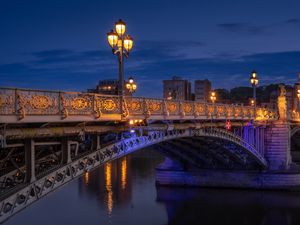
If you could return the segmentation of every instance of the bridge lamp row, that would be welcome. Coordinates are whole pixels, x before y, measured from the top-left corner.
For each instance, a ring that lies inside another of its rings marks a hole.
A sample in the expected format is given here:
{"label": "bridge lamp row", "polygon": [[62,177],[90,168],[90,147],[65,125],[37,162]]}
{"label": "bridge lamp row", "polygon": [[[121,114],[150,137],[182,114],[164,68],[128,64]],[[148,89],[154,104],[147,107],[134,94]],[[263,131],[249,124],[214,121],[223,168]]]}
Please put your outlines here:
{"label": "bridge lamp row", "polygon": [[129,120],[129,125],[139,125],[143,123],[143,120],[142,119],[136,120],[138,119],[134,120]]}

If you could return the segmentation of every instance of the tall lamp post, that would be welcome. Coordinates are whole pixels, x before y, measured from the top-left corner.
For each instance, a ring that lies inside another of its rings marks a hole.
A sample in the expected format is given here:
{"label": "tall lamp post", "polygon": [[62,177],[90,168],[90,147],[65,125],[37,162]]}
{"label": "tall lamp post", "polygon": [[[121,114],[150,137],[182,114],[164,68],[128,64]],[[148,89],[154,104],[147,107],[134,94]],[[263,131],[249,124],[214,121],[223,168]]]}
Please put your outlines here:
{"label": "tall lamp post", "polygon": [[213,115],[215,112],[215,108],[216,96],[216,92],[214,91],[212,91],[210,97],[210,99],[213,104],[213,110],[211,114],[211,128],[212,130]]}
{"label": "tall lamp post", "polygon": [[217,97],[216,98],[216,93],[217,92],[213,91],[212,90],[210,98],[212,103],[213,103],[213,108],[212,117],[213,119],[213,115],[215,112],[215,104]]}
{"label": "tall lamp post", "polygon": [[259,80],[258,79],[256,71],[252,71],[250,78],[250,82],[253,88],[253,92],[254,110],[255,116],[256,114],[256,108],[257,104],[256,93],[256,88],[258,85]]}
{"label": "tall lamp post", "polygon": [[111,48],[112,48],[112,52],[113,54],[118,56],[119,68],[118,90],[118,94],[120,97],[120,110],[122,116],[123,114],[123,107],[124,85],[124,69],[123,65],[124,57],[128,58],[130,52],[133,46],[133,40],[131,36],[127,34],[125,34],[126,28],[126,23],[120,19],[115,23],[115,30],[111,30],[107,35],[108,42]]}

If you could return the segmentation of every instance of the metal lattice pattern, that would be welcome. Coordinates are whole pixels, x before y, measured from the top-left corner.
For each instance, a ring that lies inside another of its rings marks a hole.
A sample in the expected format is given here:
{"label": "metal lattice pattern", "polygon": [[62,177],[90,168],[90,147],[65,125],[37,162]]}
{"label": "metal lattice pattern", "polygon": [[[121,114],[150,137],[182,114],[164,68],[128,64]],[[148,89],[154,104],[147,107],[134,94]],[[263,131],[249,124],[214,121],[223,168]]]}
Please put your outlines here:
{"label": "metal lattice pattern", "polygon": [[70,181],[84,174],[85,172],[95,168],[103,164],[142,148],[162,142],[174,139],[179,139],[185,137],[202,136],[215,137],[232,142],[242,147],[247,152],[253,156],[259,164],[265,167],[267,164],[263,157],[258,152],[255,148],[243,141],[242,139],[231,133],[220,129],[198,129],[196,130],[183,130],[161,131],[155,131],[149,132],[147,136],[136,136],[120,141],[81,157],[66,165],[55,168],[55,171],[40,176],[41,178],[30,184],[23,184],[17,187],[9,193],[2,197],[0,208],[0,221],[3,221],[32,203],[36,201],[50,192]]}

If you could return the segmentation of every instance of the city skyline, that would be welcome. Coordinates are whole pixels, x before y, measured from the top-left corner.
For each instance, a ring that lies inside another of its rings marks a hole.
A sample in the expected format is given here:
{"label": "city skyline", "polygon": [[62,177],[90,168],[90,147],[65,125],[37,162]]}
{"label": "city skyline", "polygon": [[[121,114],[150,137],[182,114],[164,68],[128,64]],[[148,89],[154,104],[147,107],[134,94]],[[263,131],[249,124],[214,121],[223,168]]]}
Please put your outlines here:
{"label": "city skyline", "polygon": [[119,1],[113,3],[96,1],[89,1],[89,5],[83,1],[46,1],[41,2],[32,0],[24,2],[18,1],[1,1],[0,6],[1,41],[0,46],[0,86],[80,91],[95,87],[100,79],[117,79],[118,69],[117,61],[112,55],[106,40],[106,33],[111,29],[114,22],[121,18],[127,23],[128,32],[134,37],[134,45],[130,58],[125,61],[125,79],[132,75],[139,85],[136,95],[143,96],[161,97],[162,90],[158,95],[153,89],[162,89],[162,81],[176,75],[192,81],[206,78],[212,81],[214,88],[231,88],[237,86],[249,86],[249,77],[252,70],[256,69],[260,78],[260,84],[281,83],[293,84],[298,81],[300,52],[298,43],[300,20],[297,10],[300,3],[293,0],[282,2],[264,1],[227,1],[227,3],[216,1],[205,2],[199,1],[184,2],[180,0],[174,1],[133,1],[129,4]]}

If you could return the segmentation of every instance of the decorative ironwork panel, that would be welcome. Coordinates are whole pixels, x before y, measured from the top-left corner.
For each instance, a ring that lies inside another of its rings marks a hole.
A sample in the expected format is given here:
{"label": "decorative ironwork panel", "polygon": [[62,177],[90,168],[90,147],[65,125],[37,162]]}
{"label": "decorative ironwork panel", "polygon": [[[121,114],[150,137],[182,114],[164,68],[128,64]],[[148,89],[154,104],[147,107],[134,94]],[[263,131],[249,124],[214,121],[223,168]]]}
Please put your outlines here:
{"label": "decorative ironwork panel", "polygon": [[73,93],[61,93],[61,104],[62,112],[67,113],[67,115],[88,115],[92,114],[93,110],[93,96],[89,94]]}
{"label": "decorative ironwork panel", "polygon": [[94,97],[95,105],[95,109],[96,113],[98,111],[104,114],[120,114],[120,98],[117,96],[111,96],[95,95]]}
{"label": "decorative ironwork panel", "polygon": [[6,115],[15,114],[15,90],[11,89],[0,89],[0,115]]}
{"label": "decorative ironwork panel", "polygon": [[243,117],[242,107],[238,106],[237,105],[234,109],[234,116],[237,117]]}
{"label": "decorative ironwork panel", "polygon": [[166,101],[166,104],[167,110],[169,113],[169,115],[179,115],[180,111],[179,113],[179,102],[177,101]]}
{"label": "decorative ironwork panel", "polygon": [[146,102],[148,110],[149,111],[151,115],[162,115],[164,114],[163,107],[163,100],[151,99],[146,99]]}
{"label": "decorative ironwork panel", "polygon": [[143,98],[133,97],[126,97],[126,101],[128,112],[129,110],[129,115],[143,115],[145,111],[144,103],[145,105],[145,103]]}
{"label": "decorative ironwork panel", "polygon": [[226,109],[225,105],[217,105],[216,108],[216,112],[218,117],[226,116]]}
{"label": "decorative ironwork panel", "polygon": [[189,116],[194,114],[194,106],[193,102],[184,102],[182,105],[182,110],[186,116]]}
{"label": "decorative ironwork panel", "polygon": [[29,90],[17,90],[16,93],[17,112],[18,114],[27,115],[54,115],[59,114],[59,93],[57,92],[52,92]]}
{"label": "decorative ironwork panel", "polygon": [[206,105],[203,103],[195,103],[195,113],[199,115],[200,116],[205,116],[206,114]]}

